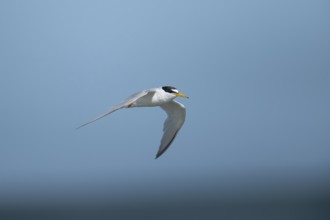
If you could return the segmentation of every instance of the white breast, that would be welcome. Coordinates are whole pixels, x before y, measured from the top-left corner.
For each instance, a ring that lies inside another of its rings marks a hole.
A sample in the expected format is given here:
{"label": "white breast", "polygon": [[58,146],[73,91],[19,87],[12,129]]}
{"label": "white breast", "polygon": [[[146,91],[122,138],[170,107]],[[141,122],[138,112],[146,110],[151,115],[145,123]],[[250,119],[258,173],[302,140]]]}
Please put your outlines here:
{"label": "white breast", "polygon": [[159,106],[169,102],[169,101],[173,100],[176,96],[172,94],[168,93],[161,89],[157,88],[155,89],[150,89],[146,95],[136,100],[135,105],[133,105],[137,107],[152,106]]}

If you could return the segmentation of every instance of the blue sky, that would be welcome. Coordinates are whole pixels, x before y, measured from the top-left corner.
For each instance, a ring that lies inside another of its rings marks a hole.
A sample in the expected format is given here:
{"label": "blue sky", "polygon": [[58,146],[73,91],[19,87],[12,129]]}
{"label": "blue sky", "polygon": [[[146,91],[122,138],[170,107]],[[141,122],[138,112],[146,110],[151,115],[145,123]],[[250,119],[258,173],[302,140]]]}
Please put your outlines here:
{"label": "blue sky", "polygon": [[[76,194],[103,192],[122,198],[143,192],[175,193],[182,190],[205,191],[234,191],[238,188],[248,190],[260,186],[291,185],[313,189],[329,183],[330,127],[330,61],[330,28],[329,1],[313,1],[0,1],[0,73],[1,122],[0,157],[0,193],[3,198],[27,197],[34,192],[47,195],[53,191],[62,195],[77,190]],[[189,96],[190,100],[180,99],[187,109],[186,123],[169,150],[160,159],[154,159],[160,141],[165,113],[159,108],[141,108],[119,111],[78,131],[76,127],[102,113],[136,91],[170,84]]]}

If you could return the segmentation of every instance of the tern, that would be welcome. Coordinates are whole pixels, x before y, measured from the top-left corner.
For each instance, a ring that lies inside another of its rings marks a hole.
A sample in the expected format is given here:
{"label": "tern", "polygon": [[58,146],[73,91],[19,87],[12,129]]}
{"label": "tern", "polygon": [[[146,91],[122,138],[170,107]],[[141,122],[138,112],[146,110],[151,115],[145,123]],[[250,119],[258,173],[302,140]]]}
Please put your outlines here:
{"label": "tern", "polygon": [[78,129],[98,120],[118,110],[123,108],[144,107],[154,107],[159,106],[166,112],[168,116],[165,121],[163,127],[163,134],[158,151],[156,155],[156,159],[164,153],[170,146],[184,123],[186,114],[186,110],[184,105],[174,100],[177,97],[190,98],[179,91],[174,87],[170,86],[163,86],[163,87],[147,89],[136,93],[130,96],[122,102],[114,106],[109,110],[103,114],[88,122],[82,125],[77,128]]}

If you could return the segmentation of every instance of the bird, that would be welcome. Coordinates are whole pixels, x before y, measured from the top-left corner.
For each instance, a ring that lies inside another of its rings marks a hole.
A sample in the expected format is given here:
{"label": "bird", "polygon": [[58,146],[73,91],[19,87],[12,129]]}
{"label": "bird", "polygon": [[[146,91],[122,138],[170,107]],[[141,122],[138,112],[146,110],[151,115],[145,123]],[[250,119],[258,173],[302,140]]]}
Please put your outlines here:
{"label": "bird", "polygon": [[163,126],[163,135],[161,139],[159,148],[155,158],[156,159],[159,157],[169,148],[185,121],[186,113],[186,109],[184,105],[174,99],[177,97],[190,98],[177,90],[174,86],[163,86],[161,87],[153,88],[144,90],[133,94],[123,101],[116,105],[112,107],[106,112],[92,120],[76,128],[78,129],[90,124],[120,109],[126,108],[143,107],[155,107],[159,106],[161,108],[166,112],[167,116]]}

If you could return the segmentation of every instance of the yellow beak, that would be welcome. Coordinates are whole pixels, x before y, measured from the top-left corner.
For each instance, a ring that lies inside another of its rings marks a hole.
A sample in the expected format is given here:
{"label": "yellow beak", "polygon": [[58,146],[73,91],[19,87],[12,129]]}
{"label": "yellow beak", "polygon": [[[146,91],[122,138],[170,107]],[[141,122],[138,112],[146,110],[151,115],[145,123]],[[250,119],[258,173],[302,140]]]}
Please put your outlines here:
{"label": "yellow beak", "polygon": [[176,93],[177,98],[178,97],[189,98],[189,97],[182,93]]}

